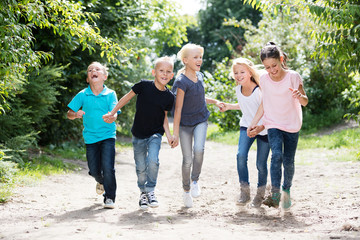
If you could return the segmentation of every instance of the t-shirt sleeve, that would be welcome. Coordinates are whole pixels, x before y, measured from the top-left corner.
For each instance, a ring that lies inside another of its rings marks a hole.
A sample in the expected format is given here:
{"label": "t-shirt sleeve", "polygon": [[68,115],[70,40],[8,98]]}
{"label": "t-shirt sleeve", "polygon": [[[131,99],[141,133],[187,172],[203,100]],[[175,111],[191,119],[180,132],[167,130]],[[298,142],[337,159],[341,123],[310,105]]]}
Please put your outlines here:
{"label": "t-shirt sleeve", "polygon": [[110,97],[109,102],[109,112],[115,107],[118,101],[117,98],[116,92],[114,90]]}
{"label": "t-shirt sleeve", "polygon": [[170,92],[171,95],[169,95],[169,99],[168,103],[169,102],[167,106],[166,104],[165,111],[169,111],[173,110],[174,100],[175,99],[174,95]]}
{"label": "t-shirt sleeve", "polygon": [[75,112],[76,112],[82,107],[83,103],[83,92],[79,92],[71,101],[68,105],[69,108]]}
{"label": "t-shirt sleeve", "polygon": [[176,96],[177,94],[177,89],[179,88],[183,90],[185,93],[186,91],[186,84],[183,83],[185,82],[180,79],[179,79],[175,81],[173,87],[173,92]]}
{"label": "t-shirt sleeve", "polygon": [[299,73],[295,72],[294,74],[293,81],[293,88],[297,89],[301,86],[299,85],[303,85],[303,81]]}
{"label": "t-shirt sleeve", "polygon": [[133,90],[135,94],[140,94],[142,91],[143,85],[143,81],[141,81],[137,83],[132,87],[132,91]]}

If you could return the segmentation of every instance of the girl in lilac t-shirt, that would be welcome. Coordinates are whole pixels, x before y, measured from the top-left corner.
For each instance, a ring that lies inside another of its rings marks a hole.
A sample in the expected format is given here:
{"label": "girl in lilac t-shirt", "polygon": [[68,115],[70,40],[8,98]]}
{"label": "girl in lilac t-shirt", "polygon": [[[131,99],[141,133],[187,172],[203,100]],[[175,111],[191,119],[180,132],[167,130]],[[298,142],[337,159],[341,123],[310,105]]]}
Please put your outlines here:
{"label": "girl in lilac t-shirt", "polygon": [[272,188],[271,195],[267,197],[263,203],[268,206],[278,208],[281,196],[280,189],[282,174],[282,165],[284,169],[283,173],[284,177],[282,187],[283,193],[282,206],[285,210],[291,207],[290,190],[295,169],[294,160],[300,130],[302,123],[302,111],[301,106],[306,106],[309,102],[303,87],[303,82],[300,76],[297,72],[287,69],[286,64],[286,56],[275,43],[269,42],[261,51],[260,57],[267,73],[260,77],[260,85],[263,95],[263,101],[258,110],[247,132],[249,137],[254,137],[254,130],[261,117],[263,117],[263,124],[268,131],[268,138],[272,154],[271,159],[270,171]]}

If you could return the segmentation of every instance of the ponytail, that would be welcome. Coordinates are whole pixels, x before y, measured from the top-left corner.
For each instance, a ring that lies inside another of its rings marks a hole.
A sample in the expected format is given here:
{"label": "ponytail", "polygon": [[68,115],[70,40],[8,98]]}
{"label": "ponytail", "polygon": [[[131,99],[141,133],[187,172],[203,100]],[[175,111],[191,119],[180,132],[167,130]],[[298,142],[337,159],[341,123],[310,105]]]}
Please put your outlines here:
{"label": "ponytail", "polygon": [[265,46],[261,51],[260,56],[261,61],[263,61],[268,58],[274,58],[279,60],[280,62],[280,58],[283,57],[282,66],[284,69],[288,69],[286,62],[288,58],[287,54],[280,49],[275,43],[270,41]]}

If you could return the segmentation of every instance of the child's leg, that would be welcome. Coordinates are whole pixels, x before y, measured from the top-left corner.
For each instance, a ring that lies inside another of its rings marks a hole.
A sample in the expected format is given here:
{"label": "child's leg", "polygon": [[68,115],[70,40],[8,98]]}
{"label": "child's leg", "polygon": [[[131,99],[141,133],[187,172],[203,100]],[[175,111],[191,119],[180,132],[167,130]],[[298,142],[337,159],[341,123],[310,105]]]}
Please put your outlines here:
{"label": "child's leg", "polygon": [[117,184],[116,186],[115,167],[114,168],[115,160],[115,141],[114,137],[109,139],[103,140],[101,143],[101,161],[103,173],[104,180],[105,198],[107,198],[111,199],[115,202]]}
{"label": "child's leg", "polygon": [[284,132],[284,157],[283,161],[284,171],[284,176],[283,189],[287,189],[286,190],[290,189],[295,170],[295,163],[294,165],[295,154],[297,146],[299,136],[299,132],[295,133],[290,133]]}
{"label": "child's leg", "polygon": [[266,186],[267,182],[268,171],[267,168],[267,162],[270,149],[269,143],[267,139],[267,136],[258,136],[257,139],[257,157],[256,164],[258,172],[258,187]]}
{"label": "child's leg", "polygon": [[245,129],[240,129],[240,135],[238,144],[237,161],[237,168],[239,179],[240,184],[243,185],[249,185],[248,164],[247,166],[248,158],[248,153],[251,146],[255,139],[256,138],[249,138],[247,135],[247,130]]}
{"label": "child's leg", "polygon": [[157,181],[158,172],[159,168],[159,152],[161,145],[162,136],[159,134],[155,134],[148,138],[147,144],[148,148],[148,154],[146,160],[147,169],[146,171],[147,179],[145,188],[146,192],[149,192],[154,191]]}
{"label": "child's leg", "polygon": [[272,192],[279,192],[280,190],[281,179],[282,175],[283,149],[283,131],[273,128],[272,129],[268,129],[268,134],[269,144],[272,152],[271,159],[270,172],[271,176]]}
{"label": "child's leg", "polygon": [[207,121],[198,124],[195,126],[193,134],[194,136],[194,156],[193,167],[191,175],[191,180],[194,181],[198,181],[200,175],[203,162],[204,151],[206,138],[208,124]]}
{"label": "child's leg", "polygon": [[134,154],[134,158],[136,167],[136,172],[138,180],[137,181],[138,186],[141,192],[146,192],[145,186],[146,180],[146,165],[147,145],[147,139],[143,139],[137,138],[133,136],[132,141]]}
{"label": "child's leg", "polygon": [[91,144],[86,144],[86,154],[87,162],[89,170],[89,175],[90,175],[95,178],[95,179],[98,183],[103,184],[104,181],[101,170],[101,152],[100,147],[101,143],[99,142]]}
{"label": "child's leg", "polygon": [[191,168],[193,161],[192,151],[192,147],[193,131],[194,127],[180,126],[179,132],[180,142],[183,157],[182,168],[182,175],[183,189],[186,191],[190,191],[190,174]]}

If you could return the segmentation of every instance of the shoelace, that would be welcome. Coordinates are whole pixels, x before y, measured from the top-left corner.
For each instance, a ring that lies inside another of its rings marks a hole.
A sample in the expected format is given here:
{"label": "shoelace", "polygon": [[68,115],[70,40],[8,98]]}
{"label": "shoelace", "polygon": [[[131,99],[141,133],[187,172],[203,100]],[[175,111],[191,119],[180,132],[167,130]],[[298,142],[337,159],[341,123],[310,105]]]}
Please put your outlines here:
{"label": "shoelace", "polygon": [[141,194],[141,202],[147,202],[147,198],[146,194]]}
{"label": "shoelace", "polygon": [[154,194],[154,192],[152,192],[148,193],[149,202],[150,201],[156,200],[156,198]]}

